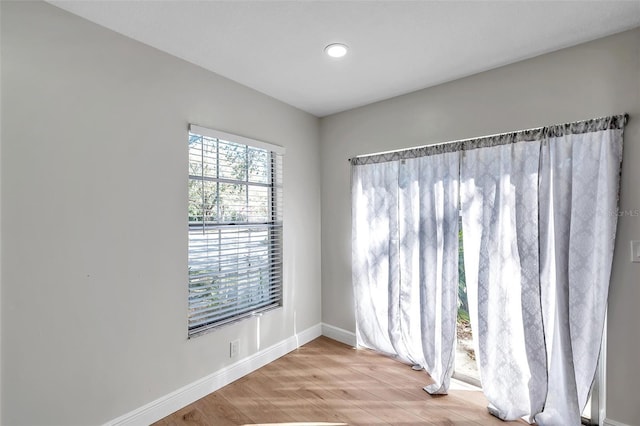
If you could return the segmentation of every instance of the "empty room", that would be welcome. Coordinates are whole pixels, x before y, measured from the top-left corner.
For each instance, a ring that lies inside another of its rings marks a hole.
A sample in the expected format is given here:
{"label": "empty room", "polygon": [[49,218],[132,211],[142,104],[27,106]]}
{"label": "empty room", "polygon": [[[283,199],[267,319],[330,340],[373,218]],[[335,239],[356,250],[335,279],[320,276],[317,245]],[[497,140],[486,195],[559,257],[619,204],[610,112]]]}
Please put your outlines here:
{"label": "empty room", "polygon": [[640,0],[582,1],[390,1],[0,0],[0,424],[4,426],[183,425],[438,425],[640,426],[640,342],[640,167]]}

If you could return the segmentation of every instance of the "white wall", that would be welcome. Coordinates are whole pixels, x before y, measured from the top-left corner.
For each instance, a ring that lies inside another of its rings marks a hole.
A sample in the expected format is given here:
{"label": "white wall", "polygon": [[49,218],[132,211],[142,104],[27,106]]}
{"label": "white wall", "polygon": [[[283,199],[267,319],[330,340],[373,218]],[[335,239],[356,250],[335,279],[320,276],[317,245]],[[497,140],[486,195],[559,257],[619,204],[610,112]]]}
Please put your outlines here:
{"label": "white wall", "polygon": [[[640,28],[628,32],[563,50],[445,84],[321,119],[322,211],[322,322],[351,331],[355,330],[351,282],[349,165],[346,159],[357,155],[493,134],[626,112],[632,116],[626,131],[620,208],[629,212],[640,208],[640,194],[638,190],[640,154]],[[622,217],[619,222],[618,234],[609,302],[607,403],[608,418],[631,425],[640,425],[640,407],[637,390],[640,385],[640,369],[638,365],[640,349],[640,320],[638,314],[640,299],[640,264],[629,263],[629,239],[640,239],[640,217]]]}
{"label": "white wall", "polygon": [[[229,359],[229,340],[240,338],[240,359],[320,323],[320,183],[318,119],[259,93],[41,2],[1,2],[2,96],[1,171],[2,317],[2,425],[88,425],[104,423],[237,361]],[[259,330],[254,318],[187,341],[187,214],[187,123],[194,123],[285,146],[284,308],[263,315]]]}

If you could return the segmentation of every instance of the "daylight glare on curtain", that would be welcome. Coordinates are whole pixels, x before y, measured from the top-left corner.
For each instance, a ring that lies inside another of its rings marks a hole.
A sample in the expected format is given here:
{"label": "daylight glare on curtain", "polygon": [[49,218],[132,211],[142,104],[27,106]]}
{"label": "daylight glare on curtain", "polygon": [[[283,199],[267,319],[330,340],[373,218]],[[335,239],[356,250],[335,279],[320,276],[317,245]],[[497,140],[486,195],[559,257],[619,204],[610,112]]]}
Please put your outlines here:
{"label": "daylight glare on curtain", "polygon": [[579,424],[596,372],[604,325],[615,238],[624,127],[629,116],[621,115],[352,159],[353,276],[358,344],[396,356],[405,361],[424,366],[435,383],[424,388],[431,393],[446,393],[453,368],[458,272],[458,208],[461,208],[466,282],[470,313],[482,386],[492,414],[504,420],[524,419],[542,426]]}
{"label": "daylight glare on curtain", "polygon": [[465,270],[471,322],[475,334],[477,358],[484,391],[491,405],[489,410],[502,419],[532,418],[544,405],[546,389],[546,360],[541,308],[540,303],[538,225],[537,205],[538,199],[538,170],[540,143],[536,141],[524,141],[471,150],[464,154],[461,164],[461,199]]}
{"label": "daylight glare on curtain", "polygon": [[457,307],[458,265],[458,194],[459,154],[455,152],[434,156],[357,166],[352,170],[353,222],[353,277],[356,305],[358,345],[371,348],[397,357],[406,362],[423,366],[434,382],[424,388],[430,393],[446,393],[453,369]]}
{"label": "daylight glare on curtain", "polygon": [[617,221],[619,181],[623,142],[622,121],[620,126],[577,134],[568,133],[555,137],[550,137],[541,149],[539,214],[540,218],[540,271],[541,295],[547,351],[548,387],[547,398],[543,412],[536,415],[535,420],[540,426],[562,424],[580,424],[580,414],[586,403],[597,365],[603,329],[614,248]]}
{"label": "daylight glare on curtain", "polygon": [[463,220],[465,266],[472,326],[476,330],[479,365],[483,389],[490,403],[490,412],[505,420],[524,418],[539,425],[578,425],[594,378],[603,330],[617,219],[618,188],[622,155],[622,118],[559,126],[528,141],[482,148],[466,152],[461,161],[461,204]]}

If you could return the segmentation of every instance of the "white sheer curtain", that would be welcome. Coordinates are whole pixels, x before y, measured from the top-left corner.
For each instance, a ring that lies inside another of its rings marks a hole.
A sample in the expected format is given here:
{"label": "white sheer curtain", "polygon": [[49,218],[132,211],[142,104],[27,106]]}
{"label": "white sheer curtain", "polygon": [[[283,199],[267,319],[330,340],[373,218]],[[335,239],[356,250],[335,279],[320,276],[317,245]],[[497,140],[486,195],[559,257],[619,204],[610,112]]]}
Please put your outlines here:
{"label": "white sheer curtain", "polygon": [[563,136],[541,138],[537,140],[477,149],[464,153],[461,166],[461,200],[463,219],[465,269],[473,327],[477,337],[478,357],[483,388],[494,414],[503,419],[511,420],[523,417],[540,425],[578,425],[594,377],[603,329],[617,218],[617,200],[622,147],[622,129],[584,131],[583,125],[576,134],[568,125],[558,130]]}
{"label": "white sheer curtain", "polygon": [[471,321],[477,348],[476,352],[483,388],[494,414],[503,419],[515,419],[526,416],[532,421],[532,415],[541,410],[545,400],[546,376],[546,363],[542,317],[540,302],[538,228],[538,161],[540,144],[536,142],[520,142],[470,150],[463,155],[461,167],[461,198],[465,272]]}
{"label": "white sheer curtain", "polygon": [[627,115],[603,118],[363,158],[352,159],[353,268],[358,344],[390,354],[425,368],[435,382],[424,389],[431,393],[446,393],[453,367],[458,276],[458,193],[462,212],[465,271],[471,318],[482,385],[493,414],[508,421],[523,418],[542,426],[578,426],[595,374],[604,322],[615,236],[623,134]]}
{"label": "white sheer curtain", "polygon": [[352,168],[353,280],[356,304],[357,344],[399,357],[406,362],[423,366],[434,381],[424,389],[433,394],[447,393],[454,360],[458,275],[458,226],[459,152],[356,166]]}
{"label": "white sheer curtain", "polygon": [[541,159],[539,212],[540,220],[541,304],[543,311],[549,381],[545,409],[534,418],[539,425],[578,425],[595,374],[603,329],[617,222],[618,189],[623,139],[621,128],[551,138],[542,146]]}

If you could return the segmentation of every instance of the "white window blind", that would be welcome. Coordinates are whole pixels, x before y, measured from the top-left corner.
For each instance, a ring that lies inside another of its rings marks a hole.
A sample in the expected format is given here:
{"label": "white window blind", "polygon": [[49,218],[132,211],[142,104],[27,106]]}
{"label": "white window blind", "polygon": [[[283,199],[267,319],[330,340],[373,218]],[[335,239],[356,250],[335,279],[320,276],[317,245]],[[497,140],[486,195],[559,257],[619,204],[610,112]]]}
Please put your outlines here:
{"label": "white window blind", "polygon": [[221,325],[236,321],[258,312],[282,306],[282,167],[284,150],[280,147],[242,137],[191,125],[189,135],[189,242],[188,246],[189,292],[189,306],[188,333],[190,337]]}

